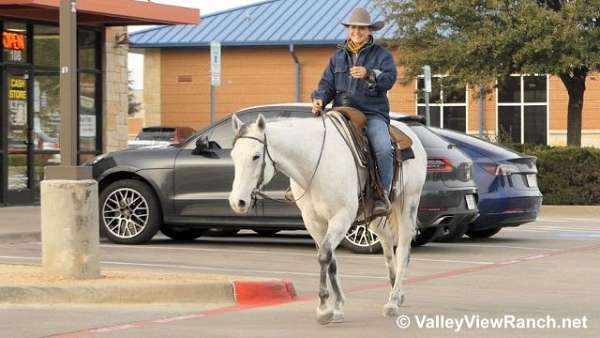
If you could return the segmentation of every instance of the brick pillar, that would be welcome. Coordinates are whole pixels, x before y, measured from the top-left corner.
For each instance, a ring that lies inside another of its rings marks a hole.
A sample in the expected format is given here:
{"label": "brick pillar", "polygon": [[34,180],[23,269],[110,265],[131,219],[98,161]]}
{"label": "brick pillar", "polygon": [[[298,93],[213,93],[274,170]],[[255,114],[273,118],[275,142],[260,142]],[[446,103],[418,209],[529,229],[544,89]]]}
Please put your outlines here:
{"label": "brick pillar", "polygon": [[103,152],[108,152],[127,148],[128,132],[127,116],[128,108],[128,75],[127,60],[129,48],[127,44],[115,44],[119,35],[127,32],[126,27],[114,27],[106,29],[106,33],[103,75],[104,75],[103,94],[103,138],[104,142],[103,147]]}

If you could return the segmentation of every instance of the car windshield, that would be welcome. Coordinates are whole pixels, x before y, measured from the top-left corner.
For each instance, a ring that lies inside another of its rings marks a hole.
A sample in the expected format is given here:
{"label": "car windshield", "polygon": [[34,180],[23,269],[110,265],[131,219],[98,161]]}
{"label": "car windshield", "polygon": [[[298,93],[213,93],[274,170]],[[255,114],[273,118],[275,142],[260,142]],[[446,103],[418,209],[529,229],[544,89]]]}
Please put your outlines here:
{"label": "car windshield", "polygon": [[175,128],[156,127],[151,127],[149,128],[145,128],[138,134],[137,139],[139,140],[162,141],[168,141],[174,137]]}

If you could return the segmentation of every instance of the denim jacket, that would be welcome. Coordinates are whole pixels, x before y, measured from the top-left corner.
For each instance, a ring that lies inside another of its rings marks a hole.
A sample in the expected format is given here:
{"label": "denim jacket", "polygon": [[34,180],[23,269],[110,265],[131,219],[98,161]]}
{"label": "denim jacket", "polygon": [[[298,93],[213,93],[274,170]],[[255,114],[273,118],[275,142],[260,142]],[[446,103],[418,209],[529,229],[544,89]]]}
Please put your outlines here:
{"label": "denim jacket", "polygon": [[[389,124],[390,120],[389,114],[390,108],[386,92],[394,86],[397,76],[396,66],[390,52],[382,47],[371,42],[360,50],[355,65],[353,65],[352,53],[346,49],[346,43],[340,44],[328,64],[323,73],[317,89],[313,92],[311,97],[323,100],[324,107],[333,100],[335,106],[350,105],[364,112],[368,118],[374,117],[382,119]],[[349,73],[352,66],[363,66],[369,71],[367,77],[363,79],[355,79]]]}

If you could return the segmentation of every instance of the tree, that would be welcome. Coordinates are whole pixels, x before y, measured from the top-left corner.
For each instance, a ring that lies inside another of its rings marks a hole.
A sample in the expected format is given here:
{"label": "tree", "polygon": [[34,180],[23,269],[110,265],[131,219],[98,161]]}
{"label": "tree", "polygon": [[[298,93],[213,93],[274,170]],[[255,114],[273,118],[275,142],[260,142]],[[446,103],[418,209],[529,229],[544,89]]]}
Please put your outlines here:
{"label": "tree", "polygon": [[[141,107],[141,103],[137,101],[135,96],[133,93],[133,82],[134,82],[131,78],[131,76],[129,76],[128,85],[128,116],[132,117],[133,116],[138,112],[140,111]],[[131,75],[131,71],[130,70],[129,75]]]}
{"label": "tree", "polygon": [[399,65],[405,68],[404,82],[414,78],[421,73],[421,67],[429,63],[437,73],[453,75],[449,79],[483,86],[487,92],[492,90],[495,83],[514,73],[525,74],[548,74],[558,76],[566,88],[569,96],[567,144],[581,146],[582,112],[586,78],[590,72],[600,71],[600,0],[577,1],[573,0],[457,0],[440,1],[435,0],[378,0],[388,21],[396,27],[393,38],[388,41],[391,46],[397,48]]}

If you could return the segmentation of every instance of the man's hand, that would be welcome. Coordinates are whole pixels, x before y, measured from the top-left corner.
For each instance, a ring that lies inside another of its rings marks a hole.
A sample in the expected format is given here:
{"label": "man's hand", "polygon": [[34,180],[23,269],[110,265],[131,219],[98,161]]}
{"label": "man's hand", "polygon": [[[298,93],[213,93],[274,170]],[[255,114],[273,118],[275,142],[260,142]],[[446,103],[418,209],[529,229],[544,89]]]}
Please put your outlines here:
{"label": "man's hand", "polygon": [[366,77],[368,73],[366,68],[361,66],[351,67],[350,72],[351,76],[357,79],[362,79]]}
{"label": "man's hand", "polygon": [[320,99],[313,99],[312,104],[312,113],[319,117],[323,109],[323,101]]}

